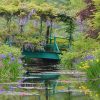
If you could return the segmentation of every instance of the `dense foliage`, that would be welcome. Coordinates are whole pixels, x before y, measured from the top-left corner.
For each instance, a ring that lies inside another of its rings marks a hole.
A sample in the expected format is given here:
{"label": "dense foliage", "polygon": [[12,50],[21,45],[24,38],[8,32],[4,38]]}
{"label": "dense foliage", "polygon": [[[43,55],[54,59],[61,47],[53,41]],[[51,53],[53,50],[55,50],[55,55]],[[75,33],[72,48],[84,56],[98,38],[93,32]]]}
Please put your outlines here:
{"label": "dense foliage", "polygon": [[[99,69],[100,63],[100,45],[100,34],[99,36],[100,28],[100,18],[99,13],[100,9],[99,4],[100,6],[100,1],[98,0],[85,0],[87,7],[86,8],[82,10],[78,13],[75,15],[79,14],[81,19],[81,24],[85,25],[83,24],[85,21],[86,23],[84,24],[87,25],[88,23],[87,29],[88,27],[89,33],[89,38],[84,32],[83,30],[83,33],[75,33],[73,45],[71,49],[66,53],[67,52],[63,52],[64,56],[61,56],[62,60],[62,67],[63,65],[65,69],[74,69],[82,71],[86,73],[87,80],[86,82],[81,84],[82,86],[80,87],[84,92],[86,95],[93,96],[91,97],[95,100],[99,100],[99,96],[100,91],[99,84],[100,77],[99,79],[100,67]],[[86,28],[85,31],[86,33]],[[88,92],[91,91],[93,92]],[[79,23],[78,25],[80,25]],[[94,95],[94,99],[93,97]],[[91,37],[93,38],[90,38]],[[93,39],[94,38],[96,39]]]}
{"label": "dense foliage", "polygon": [[[57,25],[57,22],[61,21],[65,24],[62,25],[65,25],[65,32],[70,34],[73,33],[74,29],[74,19],[66,14],[65,12],[62,12],[62,9],[58,9],[56,6],[56,5],[45,3],[40,4],[36,4],[31,1],[32,2],[24,2],[14,1],[10,0],[10,4],[8,5],[7,3],[9,0],[5,2],[3,2],[3,5],[0,5],[0,13],[1,17],[3,17],[5,21],[5,26],[3,26],[3,28],[0,33],[1,40],[5,40],[4,42],[15,44],[18,44],[22,46],[22,44],[27,42],[35,44],[39,43],[40,41],[44,41],[44,40],[46,36],[47,27],[51,27],[52,34],[53,32],[52,27],[61,27],[62,23],[59,25]],[[33,39],[32,37],[36,37],[36,40],[35,38]],[[44,35],[43,36],[43,37],[40,36]],[[6,34],[3,34],[4,33]],[[38,37],[40,38],[37,38]]]}
{"label": "dense foliage", "polygon": [[[60,49],[62,53],[61,58],[61,66],[66,70],[72,70],[72,69],[84,72],[86,73],[86,77],[87,81],[82,83],[80,89],[82,89],[85,93],[90,95],[91,96],[93,95],[98,97],[100,93],[100,61],[100,29],[100,0],[0,0],[0,43],[1,41],[0,50],[0,82],[4,82],[15,81],[19,75],[23,74],[23,70],[19,70],[22,68],[22,62],[20,58],[21,56],[21,49],[24,44],[25,44],[26,48],[32,46],[34,46],[34,51],[39,50],[43,50],[43,46],[45,45],[46,41],[47,38],[55,36],[58,37],[57,42],[62,49]],[[81,28],[81,26],[85,29],[80,32],[77,28]],[[50,30],[51,34],[47,35],[48,27]],[[86,35],[88,29],[90,34],[90,36]],[[66,50],[63,49],[63,46],[65,46]],[[70,48],[68,48],[70,44],[71,44]],[[89,92],[90,89],[93,92]],[[75,27],[76,25],[76,30],[75,31]]]}
{"label": "dense foliage", "polygon": [[[65,26],[65,27],[64,31],[69,34],[72,34],[74,30],[74,19],[66,14],[67,13],[62,12],[62,9],[57,8],[56,5],[54,5],[50,3],[45,3],[38,4],[37,2],[33,1],[27,1],[21,0],[23,1],[17,0],[8,0],[6,1],[2,0],[0,6],[0,21],[1,19],[0,28],[0,39],[1,43],[5,43],[7,45],[1,45],[0,48],[0,56],[1,54],[0,63],[0,67],[1,65],[0,72],[0,78],[1,78],[0,82],[12,81],[16,80],[16,79],[22,72],[20,69],[22,65],[20,57],[21,57],[21,49],[24,44],[26,48],[29,47],[34,47],[34,51],[38,50],[42,50],[42,49],[45,44],[47,37],[48,39],[46,32],[48,27],[52,28],[50,29],[53,37],[54,33],[53,35],[53,27],[61,27],[61,25]],[[63,41],[59,39],[58,41],[59,43],[60,44],[64,43],[67,39]],[[58,26],[57,23],[60,23]],[[40,45],[42,44],[43,46]],[[13,47],[14,46],[16,47]]]}
{"label": "dense foliage", "polygon": [[20,50],[20,49],[14,47],[10,47],[6,45],[0,45],[0,82],[6,82],[15,81],[17,78],[19,76],[23,73],[22,70],[19,69],[22,69],[22,62],[20,58],[21,53]]}

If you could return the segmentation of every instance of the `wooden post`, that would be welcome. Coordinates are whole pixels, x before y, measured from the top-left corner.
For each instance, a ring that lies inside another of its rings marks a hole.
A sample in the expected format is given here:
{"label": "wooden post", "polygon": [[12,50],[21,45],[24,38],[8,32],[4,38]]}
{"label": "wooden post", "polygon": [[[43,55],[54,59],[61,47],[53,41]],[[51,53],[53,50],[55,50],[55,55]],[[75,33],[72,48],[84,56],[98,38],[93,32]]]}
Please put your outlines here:
{"label": "wooden post", "polygon": [[49,42],[49,38],[50,32],[50,26],[47,26],[46,38],[46,44],[50,43]]}
{"label": "wooden post", "polygon": [[40,17],[40,36],[42,33],[42,14]]}

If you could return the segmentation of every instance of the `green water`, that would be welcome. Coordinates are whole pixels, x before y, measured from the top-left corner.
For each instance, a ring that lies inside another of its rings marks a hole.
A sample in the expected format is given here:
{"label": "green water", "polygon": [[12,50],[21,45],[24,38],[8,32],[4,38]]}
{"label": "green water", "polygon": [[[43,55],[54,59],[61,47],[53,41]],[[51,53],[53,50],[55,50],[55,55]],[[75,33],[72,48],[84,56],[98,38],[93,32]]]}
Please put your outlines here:
{"label": "green water", "polygon": [[[60,94],[56,94],[49,97],[49,100],[94,100],[89,98],[91,97],[85,96],[69,96],[68,92],[67,94],[65,93],[58,93]],[[40,96],[40,98],[37,96],[4,96],[0,95],[0,100],[46,100],[45,96],[43,95]]]}

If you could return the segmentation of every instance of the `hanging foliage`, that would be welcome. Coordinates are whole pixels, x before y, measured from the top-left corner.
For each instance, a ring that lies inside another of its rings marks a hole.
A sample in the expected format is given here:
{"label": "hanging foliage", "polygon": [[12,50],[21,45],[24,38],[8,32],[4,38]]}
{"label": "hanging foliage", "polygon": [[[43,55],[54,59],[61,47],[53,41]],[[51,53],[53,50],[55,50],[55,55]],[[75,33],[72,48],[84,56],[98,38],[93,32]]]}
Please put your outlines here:
{"label": "hanging foliage", "polygon": [[[16,3],[10,3],[12,4],[8,5],[7,4],[2,6],[1,4],[0,7],[0,14],[1,16],[5,16],[5,18],[7,22],[7,31],[8,29],[7,33],[9,33],[14,34],[11,31],[11,24],[13,21],[14,18],[16,22],[16,20],[17,20],[19,28],[18,34],[16,34],[21,36],[21,38],[25,37],[24,40],[27,38],[32,37],[32,34],[28,35],[29,37],[22,36],[25,34],[25,30],[26,24],[28,24],[28,23],[32,21],[30,20],[40,20],[40,34],[41,32],[42,35],[43,31],[42,27],[44,27],[44,24],[43,23],[48,21],[49,20],[51,24],[50,23],[50,27],[52,27],[53,20],[55,22],[57,21],[65,23],[64,25],[66,26],[65,32],[70,33],[68,34],[72,34],[74,31],[75,26],[74,25],[74,18],[73,18],[69,16],[65,14],[67,13],[62,13],[62,10],[61,10],[57,8],[53,5],[51,4],[43,3],[39,5],[35,4],[33,2],[29,2],[25,3],[27,2],[22,3],[24,2],[21,3],[21,2],[16,5]],[[20,34],[20,33],[24,33],[24,34]],[[17,36],[13,37],[16,38],[16,37]],[[19,40],[19,38],[16,39]],[[35,32],[38,33],[39,33],[39,32]],[[29,40],[31,39],[26,39]],[[34,33],[34,30],[33,31]]]}

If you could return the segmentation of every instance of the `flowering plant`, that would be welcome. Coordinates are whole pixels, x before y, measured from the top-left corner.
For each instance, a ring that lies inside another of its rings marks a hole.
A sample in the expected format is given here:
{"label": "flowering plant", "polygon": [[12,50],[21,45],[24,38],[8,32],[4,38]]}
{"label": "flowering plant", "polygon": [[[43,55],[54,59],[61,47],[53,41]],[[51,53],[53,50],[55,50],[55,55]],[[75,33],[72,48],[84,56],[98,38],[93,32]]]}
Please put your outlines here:
{"label": "flowering plant", "polygon": [[98,92],[99,94],[100,92],[100,60],[98,59],[94,60],[93,60],[88,63],[90,67],[86,70],[87,77],[88,79],[88,83],[87,81],[89,88],[93,89],[93,90]]}
{"label": "flowering plant", "polygon": [[22,62],[20,58],[20,54],[21,54],[19,49],[18,49],[14,47],[10,47],[5,45],[1,45],[3,46],[0,46],[0,82],[6,82],[15,81],[18,76],[22,73],[22,70],[19,69],[23,68],[20,66],[22,66]]}
{"label": "flowering plant", "polygon": [[100,93],[100,60],[98,58],[91,56],[87,56],[89,57],[85,57],[85,61],[81,63],[81,67],[80,68],[86,72],[87,80],[87,85],[89,89],[90,87],[90,89],[99,93]]}

